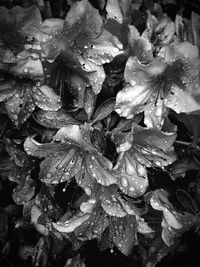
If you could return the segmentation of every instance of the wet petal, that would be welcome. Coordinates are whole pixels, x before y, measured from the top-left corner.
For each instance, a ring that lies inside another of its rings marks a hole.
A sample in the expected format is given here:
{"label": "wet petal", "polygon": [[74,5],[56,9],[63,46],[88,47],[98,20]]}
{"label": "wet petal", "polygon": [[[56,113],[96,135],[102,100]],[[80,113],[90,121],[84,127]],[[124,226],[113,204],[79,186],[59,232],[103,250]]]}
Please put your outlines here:
{"label": "wet petal", "polygon": [[178,86],[173,86],[170,93],[164,102],[167,107],[170,108],[178,113],[182,113],[183,112],[187,113],[195,111],[200,109],[200,106],[199,101],[196,100],[195,97],[192,96],[190,92],[184,90],[177,87]]}
{"label": "wet petal", "polygon": [[122,206],[118,199],[119,197],[119,196],[115,188],[116,187],[109,186],[111,187],[103,188],[102,190],[101,197],[100,195],[101,205],[105,211],[109,216],[122,217],[126,216],[127,214],[123,207]]}
{"label": "wet petal", "polygon": [[84,40],[83,38],[77,42],[77,45],[81,47],[88,58],[88,60],[98,65],[100,65],[111,62],[114,58],[116,56],[124,52],[122,43],[114,36],[106,30],[104,29],[101,33],[101,34],[98,38],[92,39],[92,43],[91,45],[91,40],[86,39]]}
{"label": "wet petal", "polygon": [[110,223],[109,234],[117,248],[125,255],[129,255],[132,251],[133,247],[137,244],[136,229],[136,225],[135,216],[130,216],[128,215],[122,218],[112,217],[110,217]]}
{"label": "wet petal", "polygon": [[81,226],[84,222],[90,218],[91,214],[89,213],[84,214],[83,212],[79,212],[79,213],[75,215],[68,220],[64,222],[62,222],[52,223],[53,226],[57,231],[67,233],[73,232],[77,227]]}
{"label": "wet petal", "polygon": [[27,57],[29,58],[19,60],[15,65],[10,68],[10,72],[16,75],[22,75],[26,77],[33,77],[34,79],[38,79],[43,80],[43,76],[44,76],[42,64],[40,60],[39,59],[35,60],[34,58],[34,61],[31,57]]}
{"label": "wet petal", "polygon": [[44,110],[48,110],[55,111],[61,108],[61,102],[60,97],[56,94],[52,88],[46,85],[41,85],[43,86],[34,86],[32,89],[32,93],[34,101],[35,99],[35,104],[39,107]]}
{"label": "wet petal", "polygon": [[64,26],[64,30],[67,34],[71,40],[72,40],[77,37],[77,36],[80,32],[87,36],[89,38],[94,38],[98,36],[100,34],[103,21],[97,9],[93,8],[93,7],[89,2],[88,0],[83,0],[73,4],[65,19]]}
{"label": "wet petal", "polygon": [[83,241],[90,240],[96,238],[100,238],[105,229],[107,228],[109,224],[108,217],[102,209],[101,207],[97,207],[92,210],[92,212],[90,218],[83,223],[82,225],[77,228],[76,228],[74,232],[78,239],[83,240]]}
{"label": "wet petal", "polygon": [[92,153],[86,158],[88,173],[100,184],[106,186],[108,186],[112,184],[115,184],[117,180],[113,172],[112,171],[112,163],[106,158],[97,154],[98,153]]}

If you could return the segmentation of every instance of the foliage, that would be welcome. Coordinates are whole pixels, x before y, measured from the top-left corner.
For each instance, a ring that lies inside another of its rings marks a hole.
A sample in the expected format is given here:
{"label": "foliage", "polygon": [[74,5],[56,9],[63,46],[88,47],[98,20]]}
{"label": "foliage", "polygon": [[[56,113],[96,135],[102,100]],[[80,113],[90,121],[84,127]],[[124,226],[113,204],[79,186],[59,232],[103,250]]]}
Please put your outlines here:
{"label": "foliage", "polygon": [[[8,1],[0,0],[0,185],[1,195],[0,216],[0,262],[2,266],[81,266],[137,266],[141,267],[168,266],[166,261],[181,253],[182,248],[189,255],[192,238],[185,240],[185,236],[195,235],[198,240],[200,225],[200,178],[199,174],[200,158],[200,21],[199,10],[196,1],[180,3],[170,0],[153,1],[149,0],[133,1],[115,0],[46,1],[32,0],[26,1],[20,0]],[[101,260],[91,263],[91,254],[96,250]]]}

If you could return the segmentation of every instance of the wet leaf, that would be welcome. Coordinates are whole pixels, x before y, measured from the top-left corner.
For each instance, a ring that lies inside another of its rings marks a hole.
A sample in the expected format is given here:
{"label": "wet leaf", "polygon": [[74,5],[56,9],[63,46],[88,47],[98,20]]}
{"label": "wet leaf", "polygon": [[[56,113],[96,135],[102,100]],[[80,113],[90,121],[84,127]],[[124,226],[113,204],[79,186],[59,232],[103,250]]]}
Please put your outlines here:
{"label": "wet leaf", "polygon": [[35,194],[35,183],[28,175],[23,183],[18,185],[17,186],[13,191],[12,197],[16,204],[21,205],[23,205],[27,202],[32,199]]}
{"label": "wet leaf", "polygon": [[178,189],[176,192],[176,194],[177,198],[180,203],[186,210],[187,211],[193,214],[195,214],[199,212],[199,209],[196,203],[189,194],[185,191],[181,189]]}
{"label": "wet leaf", "polygon": [[199,25],[200,19],[199,13],[198,15],[197,13],[193,11],[191,15],[191,22],[192,28],[194,39],[194,44],[198,46],[199,48],[200,46],[200,29]]}
{"label": "wet leaf", "polygon": [[62,110],[56,111],[45,111],[41,110],[35,113],[34,114],[34,119],[40,124],[48,128],[58,129],[69,124],[79,124],[79,120],[78,122],[71,114],[66,112]]}
{"label": "wet leaf", "polygon": [[1,250],[4,246],[7,238],[8,230],[8,216],[6,211],[2,208],[0,210],[0,234],[1,232],[0,236],[0,240]]}
{"label": "wet leaf", "polygon": [[94,114],[93,120],[92,123],[95,123],[105,118],[114,110],[115,102],[115,98],[111,98],[109,99],[104,101],[97,109]]}

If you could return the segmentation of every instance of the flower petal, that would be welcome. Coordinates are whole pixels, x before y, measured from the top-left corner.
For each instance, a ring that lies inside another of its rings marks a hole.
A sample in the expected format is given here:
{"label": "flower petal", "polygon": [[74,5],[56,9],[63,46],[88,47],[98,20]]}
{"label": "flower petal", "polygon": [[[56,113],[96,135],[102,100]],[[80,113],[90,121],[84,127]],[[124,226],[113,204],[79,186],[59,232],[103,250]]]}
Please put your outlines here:
{"label": "flower petal", "polygon": [[113,241],[116,246],[123,254],[127,256],[128,255],[132,252],[133,247],[137,244],[136,227],[136,223],[135,216],[133,216],[127,215],[126,217],[120,218],[114,217],[110,217],[110,237]]}
{"label": "flower petal", "polygon": [[43,110],[47,110],[56,111],[61,108],[61,102],[60,97],[56,94],[52,88],[46,85],[41,85],[43,86],[34,86],[32,89],[33,93],[32,94],[35,101],[35,104]]}
{"label": "flower petal", "polygon": [[178,113],[182,113],[183,112],[187,113],[195,111],[200,109],[200,105],[199,101],[195,100],[195,98],[188,92],[184,90],[177,87],[178,86],[173,86],[170,93],[164,102],[167,107],[170,108]]}
{"label": "flower petal", "polygon": [[79,212],[79,213],[75,215],[68,220],[64,222],[62,222],[52,223],[53,226],[57,231],[67,233],[73,232],[77,227],[81,226],[84,222],[90,218],[91,214],[89,213],[84,214],[83,212]]}
{"label": "flower petal", "polygon": [[100,198],[101,201],[101,205],[104,210],[109,216],[122,217],[126,216],[127,214],[126,212],[119,201],[118,202],[118,197],[119,197],[115,187],[109,186],[111,187],[102,188],[102,192]]}

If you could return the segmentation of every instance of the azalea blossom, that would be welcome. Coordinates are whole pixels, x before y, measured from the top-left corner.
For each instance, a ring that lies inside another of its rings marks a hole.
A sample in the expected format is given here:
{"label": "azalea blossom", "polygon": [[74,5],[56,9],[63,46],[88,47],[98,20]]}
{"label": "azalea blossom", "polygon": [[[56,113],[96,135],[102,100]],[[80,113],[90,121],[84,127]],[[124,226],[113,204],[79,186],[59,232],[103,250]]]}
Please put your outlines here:
{"label": "azalea blossom", "polygon": [[116,101],[116,110],[121,117],[131,118],[135,114],[144,111],[145,113],[145,124],[150,127],[154,126],[161,127],[167,108],[170,108],[174,110],[178,113],[183,112],[191,112],[200,108],[197,96],[199,95],[199,66],[200,62],[199,57],[199,52],[197,47],[187,42],[181,43],[174,43],[165,48],[163,54],[163,59],[156,58],[150,63],[146,65],[141,64],[136,57],[130,57],[127,62],[125,70],[125,74],[126,86],[118,93]]}
{"label": "azalea blossom", "polygon": [[166,134],[156,129],[145,129],[139,126],[135,126],[133,129],[133,133],[129,133],[125,138],[126,141],[121,141],[121,144],[117,148],[117,152],[119,153],[119,157],[116,165],[114,169],[115,169],[118,179],[118,185],[121,191],[126,194],[132,197],[139,197],[143,195],[146,191],[148,187],[148,183],[147,170],[148,167],[154,167],[163,168],[168,165],[172,163],[176,158],[172,146],[174,141],[176,137],[176,134]]}
{"label": "azalea blossom", "polygon": [[130,254],[133,248],[137,243],[137,232],[145,234],[154,232],[142,218],[141,215],[143,211],[132,205],[124,200],[117,191],[117,185],[112,185],[108,187],[101,186],[94,197],[87,200],[89,201],[83,202],[80,206],[80,210],[74,215],[65,220],[63,218],[68,216],[66,215],[56,223],[52,223],[53,227],[60,232],[69,233],[73,232],[77,238],[83,241],[90,240],[95,238],[100,240],[103,234],[109,229],[107,238],[111,241],[111,248],[113,243],[123,254],[128,255]]}
{"label": "azalea blossom", "polygon": [[81,186],[85,191],[87,195],[91,195],[96,188],[98,183],[107,186],[116,183],[116,179],[111,172],[112,164],[109,160],[101,155],[90,142],[90,138],[87,130],[87,126],[70,125],[62,127],[58,130],[51,143],[39,143],[32,138],[28,137],[25,142],[24,145],[25,150],[28,154],[42,158],[46,158],[42,162],[40,168],[40,177],[45,183],[56,184],[63,182],[70,181],[74,176],[79,186]]}

